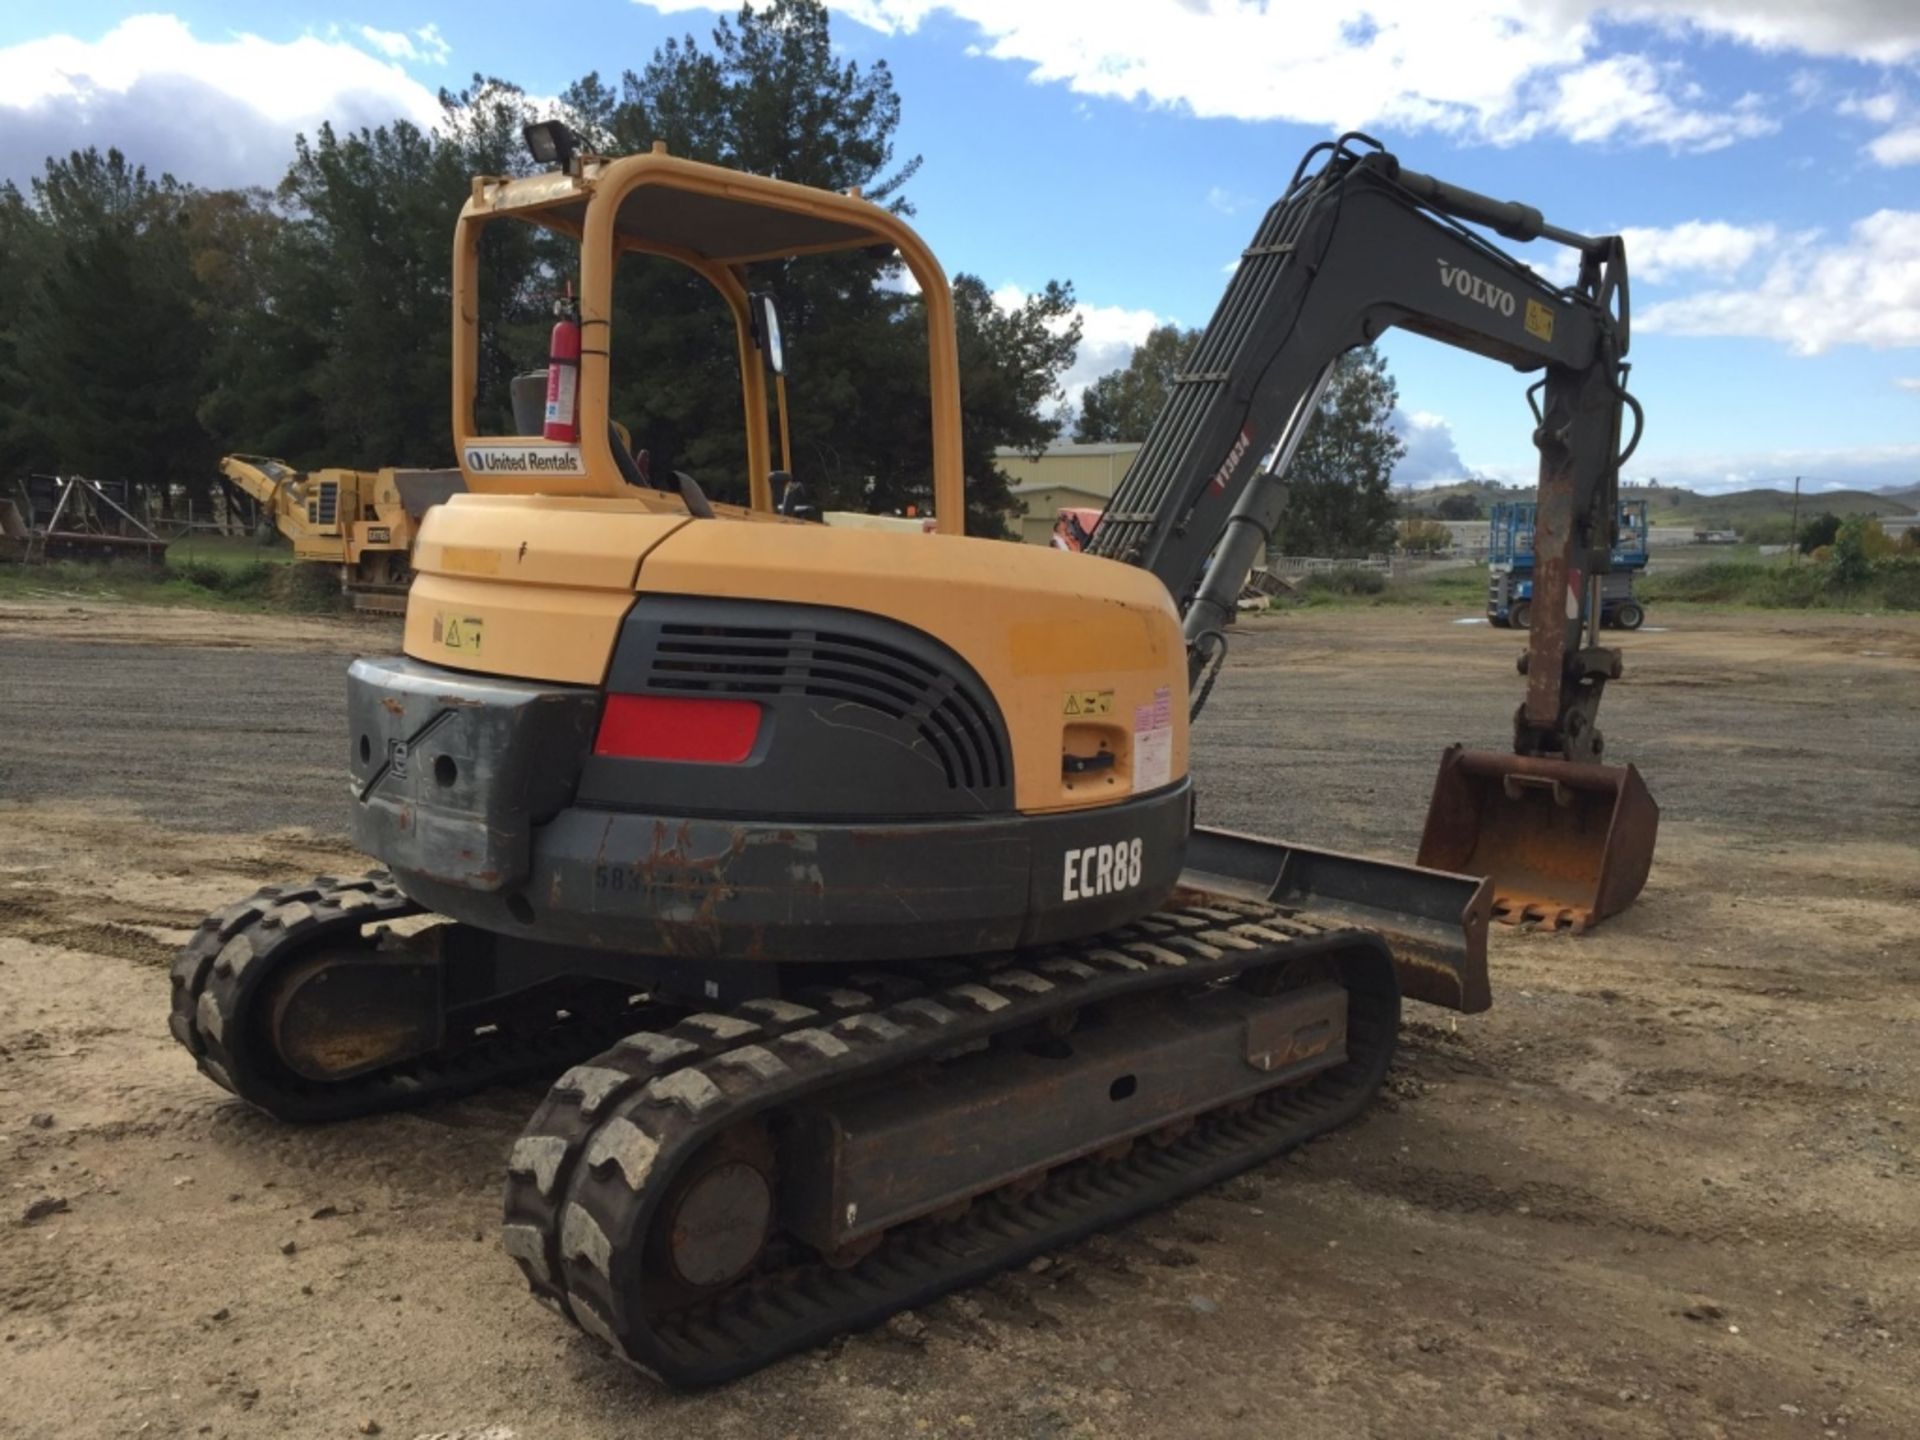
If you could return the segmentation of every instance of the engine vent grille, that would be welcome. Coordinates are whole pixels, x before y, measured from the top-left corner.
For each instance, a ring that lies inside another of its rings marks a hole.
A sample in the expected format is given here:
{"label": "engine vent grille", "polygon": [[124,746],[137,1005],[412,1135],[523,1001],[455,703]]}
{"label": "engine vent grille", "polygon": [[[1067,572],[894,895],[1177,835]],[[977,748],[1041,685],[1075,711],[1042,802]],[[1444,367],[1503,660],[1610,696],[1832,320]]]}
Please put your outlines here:
{"label": "engine vent grille", "polygon": [[950,788],[974,790],[1004,788],[1010,783],[1008,755],[988,711],[959,678],[915,655],[872,638],[825,628],[767,628],[669,623],[660,625],[647,674],[649,690],[746,696],[805,695],[861,705],[913,727],[944,768]]}

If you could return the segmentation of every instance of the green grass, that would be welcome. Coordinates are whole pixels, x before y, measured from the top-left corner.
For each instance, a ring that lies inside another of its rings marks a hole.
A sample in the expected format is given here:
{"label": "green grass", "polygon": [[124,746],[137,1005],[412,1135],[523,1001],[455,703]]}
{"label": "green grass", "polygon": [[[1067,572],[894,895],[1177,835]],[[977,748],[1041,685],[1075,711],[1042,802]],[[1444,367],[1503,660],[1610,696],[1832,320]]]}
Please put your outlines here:
{"label": "green grass", "polygon": [[1857,586],[1835,584],[1827,566],[1806,561],[1793,565],[1774,560],[1755,562],[1736,560],[1715,561],[1648,576],[1635,588],[1648,608],[1675,603],[1738,608],[1835,608],[1855,610],[1920,610],[1920,559],[1902,557],[1876,561],[1871,578]]}
{"label": "green grass", "polygon": [[1314,573],[1300,580],[1292,597],[1276,597],[1269,607],[1273,609],[1287,609],[1299,605],[1314,607],[1337,606],[1429,606],[1451,608],[1484,606],[1487,582],[1484,567],[1476,566],[1393,580],[1380,572],[1356,567]]}
{"label": "green grass", "polygon": [[214,543],[199,538],[189,550],[183,541],[170,547],[163,568],[128,559],[93,563],[69,560],[37,565],[0,564],[0,600],[84,600],[208,608],[248,612],[332,613],[344,608],[333,566],[287,563],[291,553],[282,551],[277,558],[262,558],[262,548],[250,541]]}
{"label": "green grass", "polygon": [[229,536],[194,534],[170,542],[167,558],[170,569],[191,564],[205,564],[228,568],[244,568],[258,564],[285,564],[294,562],[295,557],[291,546],[277,537],[273,542],[263,545],[251,536]]}
{"label": "green grass", "polygon": [[[1920,557],[1900,556],[1875,562],[1871,578],[1856,587],[1835,584],[1828,567],[1802,559],[1796,566],[1783,557],[1760,559],[1751,547],[1740,547],[1746,553],[1653,572],[1636,580],[1635,594],[1650,612],[1673,605],[1707,608],[1833,609],[1920,611]],[[1479,612],[1484,606],[1487,581],[1484,567],[1478,566],[1395,580],[1359,567],[1312,574],[1301,581],[1292,597],[1276,597],[1268,608],[1422,606]]]}

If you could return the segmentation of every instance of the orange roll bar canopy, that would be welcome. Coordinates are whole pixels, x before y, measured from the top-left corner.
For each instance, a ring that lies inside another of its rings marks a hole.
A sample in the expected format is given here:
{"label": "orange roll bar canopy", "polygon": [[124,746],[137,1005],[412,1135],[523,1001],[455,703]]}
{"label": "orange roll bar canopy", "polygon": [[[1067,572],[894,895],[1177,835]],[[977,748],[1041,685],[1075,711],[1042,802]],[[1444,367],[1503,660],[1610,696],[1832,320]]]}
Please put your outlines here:
{"label": "orange roll bar canopy", "polygon": [[[752,509],[772,509],[765,372],[755,342],[746,271],[755,262],[879,246],[895,249],[919,288],[927,323],[933,497],[938,531],[962,534],[964,511],[957,347],[951,290],[936,258],[912,228],[883,208],[861,198],[725,169],[670,155],[659,141],[650,152],[617,159],[577,156],[566,168],[516,179],[476,177],[457,224],[454,257],[452,420],[462,471],[474,491],[614,496],[632,493],[616,467],[607,436],[613,276],[622,252],[657,255],[683,263],[714,285],[734,316],[739,351]],[[508,217],[575,239],[580,245],[579,303],[582,332],[579,467],[571,474],[512,475],[479,470],[469,452],[487,439],[477,434],[474,414],[479,352],[478,245],[485,224]]]}

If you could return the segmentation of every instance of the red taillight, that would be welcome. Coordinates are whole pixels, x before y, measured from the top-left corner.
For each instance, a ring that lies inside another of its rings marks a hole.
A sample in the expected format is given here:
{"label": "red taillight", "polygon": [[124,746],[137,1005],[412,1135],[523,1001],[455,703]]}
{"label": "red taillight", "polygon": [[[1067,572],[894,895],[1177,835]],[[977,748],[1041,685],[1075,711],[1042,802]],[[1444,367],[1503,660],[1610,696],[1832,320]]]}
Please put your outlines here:
{"label": "red taillight", "polygon": [[761,706],[750,701],[611,694],[607,698],[594,748],[595,755],[674,761],[741,763],[751,754],[761,724]]}

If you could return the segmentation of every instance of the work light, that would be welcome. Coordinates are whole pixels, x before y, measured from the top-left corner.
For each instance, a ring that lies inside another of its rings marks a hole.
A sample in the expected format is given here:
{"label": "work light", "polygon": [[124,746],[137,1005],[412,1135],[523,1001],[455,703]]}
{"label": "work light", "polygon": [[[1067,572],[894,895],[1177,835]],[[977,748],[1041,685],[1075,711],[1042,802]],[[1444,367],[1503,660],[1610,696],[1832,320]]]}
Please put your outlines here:
{"label": "work light", "polygon": [[523,137],[532,157],[538,164],[564,169],[570,166],[575,150],[575,136],[564,122],[552,120],[523,126]]}

